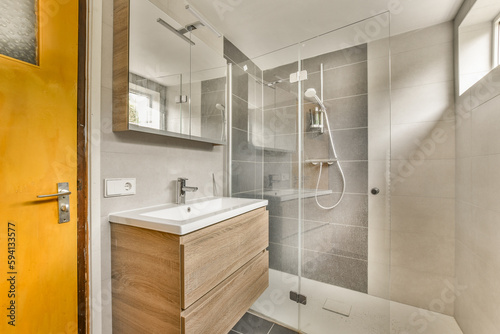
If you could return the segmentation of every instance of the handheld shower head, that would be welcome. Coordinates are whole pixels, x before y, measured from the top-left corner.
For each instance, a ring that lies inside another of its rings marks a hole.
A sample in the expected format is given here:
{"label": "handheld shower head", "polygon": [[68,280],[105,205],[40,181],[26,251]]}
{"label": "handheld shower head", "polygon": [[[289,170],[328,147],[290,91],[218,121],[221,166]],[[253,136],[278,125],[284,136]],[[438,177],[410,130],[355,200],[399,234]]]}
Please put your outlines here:
{"label": "handheld shower head", "polygon": [[225,110],[225,106],[219,103],[218,102],[215,106],[217,110],[218,109],[219,111],[223,111]]}
{"label": "handheld shower head", "polygon": [[314,97],[317,103],[321,106],[322,110],[326,112],[326,108],[321,100],[317,95],[316,91],[314,88],[311,88],[307,89],[305,93],[304,93],[306,97],[310,98]]}
{"label": "handheld shower head", "polygon": [[316,94],[317,96],[316,90],[314,88],[310,88],[306,90],[305,95],[305,96],[310,98],[315,96]]}

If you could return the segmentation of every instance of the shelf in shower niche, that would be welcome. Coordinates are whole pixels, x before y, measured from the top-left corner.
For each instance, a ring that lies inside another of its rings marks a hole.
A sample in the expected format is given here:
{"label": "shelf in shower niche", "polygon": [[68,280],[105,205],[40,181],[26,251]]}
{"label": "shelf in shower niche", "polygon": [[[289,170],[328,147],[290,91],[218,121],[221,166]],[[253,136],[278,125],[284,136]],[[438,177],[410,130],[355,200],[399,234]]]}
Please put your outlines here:
{"label": "shelf in shower niche", "polygon": [[[276,189],[272,190],[266,189],[268,190],[258,191],[245,194],[253,198],[261,198],[269,200],[271,202],[282,202],[286,201],[295,200],[299,198],[310,198],[316,196],[316,189],[303,189],[300,191],[297,189]],[[328,195],[333,193],[332,190],[317,190],[317,196],[323,196]]]}
{"label": "shelf in shower niche", "polygon": [[306,163],[310,163],[315,166],[321,163],[321,164],[325,164],[332,165],[339,160],[335,159],[310,159],[305,161]]}

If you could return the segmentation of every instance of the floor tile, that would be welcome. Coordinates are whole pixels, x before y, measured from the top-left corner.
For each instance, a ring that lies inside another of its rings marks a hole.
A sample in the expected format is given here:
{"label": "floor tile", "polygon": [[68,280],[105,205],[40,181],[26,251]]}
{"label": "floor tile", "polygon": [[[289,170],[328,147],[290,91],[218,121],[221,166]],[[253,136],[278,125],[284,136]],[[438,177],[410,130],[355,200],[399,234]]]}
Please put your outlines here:
{"label": "floor tile", "polygon": [[272,328],[269,334],[298,334],[298,333],[292,330],[279,325],[275,324]]}
{"label": "floor tile", "polygon": [[261,318],[247,312],[233,328],[232,330],[242,334],[268,334],[270,329],[273,325],[273,323]]}

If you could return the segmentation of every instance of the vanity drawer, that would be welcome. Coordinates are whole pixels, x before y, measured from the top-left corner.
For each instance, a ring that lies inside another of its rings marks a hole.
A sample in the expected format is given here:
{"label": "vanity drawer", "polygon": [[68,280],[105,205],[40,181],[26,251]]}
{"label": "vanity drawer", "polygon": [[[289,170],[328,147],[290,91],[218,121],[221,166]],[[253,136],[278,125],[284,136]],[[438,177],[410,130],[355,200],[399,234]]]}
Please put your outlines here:
{"label": "vanity drawer", "polygon": [[181,333],[186,334],[227,334],[231,329],[269,285],[269,279],[268,268],[269,260],[267,251],[263,251],[215,288],[195,303],[187,310],[181,312]]}
{"label": "vanity drawer", "polygon": [[181,272],[182,300],[181,305],[182,309],[186,309],[195,302],[227,278],[242,266],[268,247],[268,212],[265,208],[261,208],[200,230],[181,237]]}

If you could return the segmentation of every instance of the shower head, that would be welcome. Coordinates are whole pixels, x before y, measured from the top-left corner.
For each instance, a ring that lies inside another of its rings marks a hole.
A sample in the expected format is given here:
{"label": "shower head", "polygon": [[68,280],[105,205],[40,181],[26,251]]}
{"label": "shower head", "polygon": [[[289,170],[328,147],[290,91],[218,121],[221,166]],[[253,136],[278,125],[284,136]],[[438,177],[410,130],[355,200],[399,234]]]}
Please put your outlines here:
{"label": "shower head", "polygon": [[310,98],[315,96],[317,94],[315,89],[314,88],[310,88],[306,90],[305,95],[305,96]]}
{"label": "shower head", "polygon": [[316,91],[314,88],[310,88],[306,90],[305,95],[306,97],[310,98],[314,97],[318,104],[321,106],[322,110],[322,111],[326,111],[326,108],[321,100],[317,95]]}
{"label": "shower head", "polygon": [[215,105],[216,109],[217,109],[221,111],[224,111],[225,110],[225,106],[219,103],[218,103]]}

